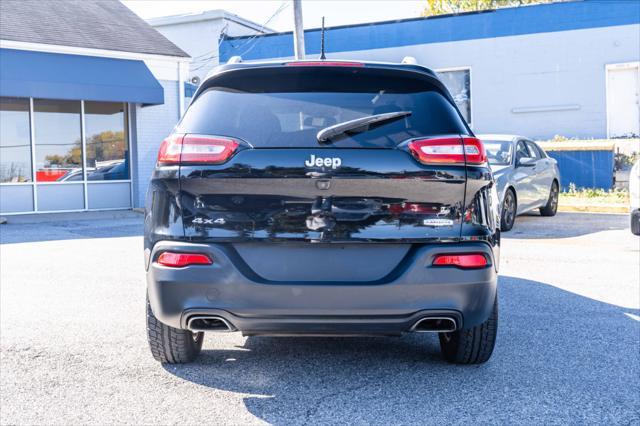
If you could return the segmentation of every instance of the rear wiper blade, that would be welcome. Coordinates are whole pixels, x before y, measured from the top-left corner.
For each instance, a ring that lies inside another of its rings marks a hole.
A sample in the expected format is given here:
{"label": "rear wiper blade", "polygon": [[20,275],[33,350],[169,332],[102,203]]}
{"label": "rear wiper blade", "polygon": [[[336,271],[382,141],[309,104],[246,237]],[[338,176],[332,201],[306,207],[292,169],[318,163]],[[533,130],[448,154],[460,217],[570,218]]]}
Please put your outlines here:
{"label": "rear wiper blade", "polygon": [[337,136],[349,133],[358,133],[370,130],[375,125],[379,125],[387,123],[412,114],[412,111],[395,111],[397,112],[382,113],[364,117],[340,123],[324,128],[318,132],[316,137],[319,143],[325,143]]}

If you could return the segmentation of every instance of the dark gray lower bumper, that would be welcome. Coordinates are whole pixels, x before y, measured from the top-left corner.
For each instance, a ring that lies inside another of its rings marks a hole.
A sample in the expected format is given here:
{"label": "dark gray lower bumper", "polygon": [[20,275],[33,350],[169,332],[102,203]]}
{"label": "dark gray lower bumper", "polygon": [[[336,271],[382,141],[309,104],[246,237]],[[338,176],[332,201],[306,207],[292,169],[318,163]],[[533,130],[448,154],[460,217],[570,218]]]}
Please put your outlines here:
{"label": "dark gray lower bumper", "polygon": [[[490,259],[494,260],[492,248],[483,243],[445,244],[426,245],[411,251],[410,258],[403,260],[403,268],[386,281],[371,283],[330,282],[326,283],[280,283],[261,280],[238,265],[237,255],[232,248],[223,244],[197,244],[163,241],[155,245],[147,273],[148,292],[152,311],[161,322],[176,328],[185,328],[190,315],[218,315],[227,320],[234,328],[246,334],[394,334],[408,331],[419,318],[429,315],[446,315],[456,318],[460,328],[467,328],[484,322],[491,312],[496,293],[497,274],[494,266],[476,270],[462,270],[451,267],[431,267],[433,256],[442,253],[485,252]],[[166,250],[186,252],[201,252],[209,254],[215,261],[211,266],[192,266],[176,269],[161,266],[154,261],[161,252]]]}

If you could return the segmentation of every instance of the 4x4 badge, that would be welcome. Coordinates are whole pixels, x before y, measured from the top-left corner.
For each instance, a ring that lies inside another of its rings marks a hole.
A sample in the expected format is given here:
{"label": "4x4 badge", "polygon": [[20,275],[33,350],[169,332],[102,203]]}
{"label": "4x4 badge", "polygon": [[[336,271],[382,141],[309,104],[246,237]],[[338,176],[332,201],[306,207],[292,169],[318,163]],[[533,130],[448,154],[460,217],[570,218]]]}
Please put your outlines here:
{"label": "4x4 badge", "polygon": [[221,217],[216,219],[210,218],[211,219],[205,218],[194,218],[192,221],[193,224],[210,225],[216,224],[221,225],[225,224],[226,222],[227,221],[223,218]]}

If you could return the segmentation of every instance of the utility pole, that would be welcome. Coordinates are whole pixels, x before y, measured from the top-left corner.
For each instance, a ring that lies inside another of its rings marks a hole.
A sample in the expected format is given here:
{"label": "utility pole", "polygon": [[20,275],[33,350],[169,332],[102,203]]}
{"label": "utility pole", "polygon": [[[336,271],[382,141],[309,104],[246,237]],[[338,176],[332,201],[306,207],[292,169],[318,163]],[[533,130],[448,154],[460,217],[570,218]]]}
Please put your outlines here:
{"label": "utility pole", "polygon": [[293,0],[294,27],[294,49],[295,59],[300,60],[305,58],[304,32],[302,12],[302,7],[301,0]]}

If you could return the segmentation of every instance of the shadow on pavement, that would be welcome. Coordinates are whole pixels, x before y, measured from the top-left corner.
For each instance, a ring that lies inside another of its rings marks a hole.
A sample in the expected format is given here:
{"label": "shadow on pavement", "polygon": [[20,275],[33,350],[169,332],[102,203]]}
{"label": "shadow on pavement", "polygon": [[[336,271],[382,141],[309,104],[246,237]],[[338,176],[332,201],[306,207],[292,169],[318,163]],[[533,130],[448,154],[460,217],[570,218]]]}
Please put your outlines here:
{"label": "shadow on pavement", "polygon": [[517,217],[513,228],[510,231],[501,233],[502,238],[531,239],[548,239],[576,237],[603,231],[629,229],[629,215],[586,213],[571,213],[559,212],[555,217],[544,217],[536,213],[528,213]]}
{"label": "shadow on pavement", "polygon": [[172,374],[200,385],[226,391],[248,394],[245,398],[246,408],[259,419],[275,424],[300,423],[414,424],[425,423],[524,423],[528,424],[571,423],[632,424],[638,421],[640,358],[639,351],[640,331],[639,312],[589,299],[542,283],[511,277],[500,277],[500,318],[498,342],[491,361],[481,366],[458,366],[445,363],[440,358],[437,335],[407,335],[401,338],[320,338],[248,337],[244,345],[231,350],[205,350],[195,364],[164,367]]}

